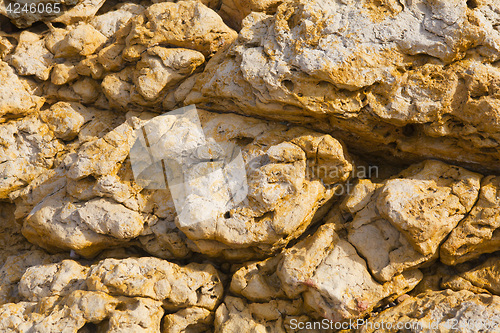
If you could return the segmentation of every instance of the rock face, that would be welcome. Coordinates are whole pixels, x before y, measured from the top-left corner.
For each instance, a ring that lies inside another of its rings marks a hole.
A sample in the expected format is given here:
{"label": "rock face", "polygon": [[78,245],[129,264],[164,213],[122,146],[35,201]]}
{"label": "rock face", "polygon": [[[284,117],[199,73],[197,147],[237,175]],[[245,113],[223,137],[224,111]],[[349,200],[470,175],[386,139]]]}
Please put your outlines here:
{"label": "rock face", "polygon": [[60,263],[29,267],[19,281],[19,291],[23,302],[0,305],[0,330],[5,331],[18,331],[39,330],[53,332],[75,332],[89,323],[97,325],[100,329],[110,332],[159,332],[161,320],[165,309],[171,312],[171,316],[181,316],[185,313],[190,313],[190,317],[184,317],[187,325],[210,320],[223,292],[222,282],[216,269],[212,265],[192,264],[182,267],[160,259],[143,257],[119,260],[115,259],[106,259],[89,267],[83,266],[72,260],[65,260]]}
{"label": "rock face", "polygon": [[500,325],[500,218],[500,149],[500,1],[477,0],[160,0],[144,1],[88,0],[0,1],[0,332],[88,333],[99,332],[203,333],[208,332],[344,332],[347,323],[352,332],[498,332]]}
{"label": "rock face", "polygon": [[[500,298],[497,296],[493,296],[485,294],[474,294],[468,291],[454,292],[450,290],[445,291],[424,293],[414,298],[409,298],[397,306],[383,312],[372,320],[372,324],[361,329],[360,332],[381,332],[381,330],[373,329],[373,327],[381,327],[382,323],[399,323],[405,327],[411,327],[410,331],[437,331],[450,332],[454,331],[467,332],[476,332],[480,331],[493,332],[497,330],[500,323]],[[384,332],[396,332],[399,330],[395,327],[391,328],[384,327]]]}
{"label": "rock face", "polygon": [[472,208],[477,199],[480,186],[481,175],[436,161],[427,161],[413,166],[381,184],[374,184],[367,180],[360,182],[354,189],[352,194],[347,196],[343,204],[346,210],[354,217],[348,228],[348,239],[368,262],[371,272],[379,281],[388,281],[395,275],[409,268],[418,267],[437,257],[440,244]]}
{"label": "rock face", "polygon": [[319,228],[315,234],[287,250],[280,256],[243,267],[234,274],[231,284],[231,291],[241,295],[253,301],[269,301],[275,298],[303,299],[304,305],[313,318],[325,318],[335,321],[340,321],[359,317],[378,306],[382,300],[394,299],[416,286],[422,277],[420,271],[412,270],[396,276],[391,280],[383,284],[377,283],[371,276],[366,266],[366,262],[358,255],[355,248],[345,240],[339,239],[335,232],[333,224],[326,224]]}
{"label": "rock face", "polygon": [[441,248],[441,261],[446,264],[451,265],[479,257],[483,253],[491,253],[500,250],[500,236],[499,232],[500,224],[500,220],[498,214],[498,204],[500,201],[500,194],[499,190],[500,184],[500,178],[491,176],[484,178],[478,202],[467,218],[461,221],[458,227],[453,231],[448,239]]}
{"label": "rock face", "polygon": [[245,18],[238,40],[222,54],[212,59],[186,99],[187,104],[195,103],[222,111],[229,110],[268,118],[297,122],[333,132],[360,151],[386,155],[390,153],[405,159],[432,157],[498,171],[496,145],[498,129],[498,67],[493,63],[499,59],[500,33],[495,27],[498,16],[498,3],[483,2],[449,1],[367,1],[306,0],[285,2],[278,7],[276,14],[254,13]]}
{"label": "rock face", "polygon": [[[67,155],[56,170],[46,173],[53,180],[34,184],[24,191],[26,195],[19,199],[18,216],[24,218],[23,234],[32,242],[51,251],[70,250],[87,257],[93,256],[103,249],[129,242],[139,242],[148,251],[167,258],[188,256],[191,250],[213,256],[220,256],[230,259],[262,257],[283,247],[291,240],[296,238],[314,221],[318,220],[326,211],[317,209],[334,196],[334,185],[346,181],[350,175],[352,164],[341,143],[329,136],[298,127],[290,127],[234,115],[218,115],[201,110],[199,114],[206,136],[225,145],[232,145],[241,148],[243,168],[248,184],[248,199],[229,209],[223,204],[224,196],[218,198],[221,188],[202,196],[197,188],[208,186],[194,174],[182,191],[194,191],[185,198],[191,206],[179,211],[180,219],[175,219],[174,199],[169,191],[144,189],[134,181],[127,158],[141,128],[151,131],[160,130],[175,120],[175,116],[162,116],[148,121],[134,117],[103,136],[81,144],[76,152]],[[186,143],[178,139],[188,132],[179,132],[173,127],[170,132],[153,134],[147,139],[152,149],[173,146],[172,156],[182,153]],[[65,134],[74,124],[64,124],[54,129]],[[191,173],[202,167],[211,166],[203,163],[194,165]],[[220,182],[223,177],[214,173],[212,182]],[[184,223],[185,219],[200,221],[196,223]],[[70,106],[58,103],[53,106],[55,112],[58,106]],[[50,186],[51,196],[45,197]],[[203,219],[196,220],[200,215],[203,211]],[[131,154],[132,163],[136,156]],[[23,200],[28,195],[30,200]]]}
{"label": "rock face", "polygon": [[482,264],[472,269],[456,275],[443,282],[443,287],[452,289],[458,291],[464,289],[472,291],[476,293],[491,293],[496,295],[500,295],[500,284],[499,282],[500,262],[497,257],[492,257]]}

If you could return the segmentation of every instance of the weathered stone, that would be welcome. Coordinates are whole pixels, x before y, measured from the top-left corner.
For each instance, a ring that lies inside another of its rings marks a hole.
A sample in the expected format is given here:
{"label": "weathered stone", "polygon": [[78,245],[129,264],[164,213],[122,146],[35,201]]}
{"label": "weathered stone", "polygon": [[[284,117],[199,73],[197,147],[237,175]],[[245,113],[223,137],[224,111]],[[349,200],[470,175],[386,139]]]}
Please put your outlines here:
{"label": "weathered stone", "polygon": [[215,320],[215,332],[219,333],[226,332],[233,332],[237,331],[242,332],[292,332],[289,328],[292,320],[299,322],[312,321],[310,317],[303,315],[303,305],[301,300],[290,301],[282,300],[275,300],[265,303],[250,303],[243,299],[231,296],[227,296],[217,310]]}
{"label": "weathered stone", "polygon": [[135,137],[133,129],[127,121],[102,137],[91,141],[84,144],[79,151],[76,161],[72,164],[68,174],[69,177],[76,180],[91,175],[95,177],[111,174],[115,174],[120,167],[120,163],[125,160]]}
{"label": "weathered stone", "polygon": [[27,81],[21,80],[15,73],[14,69],[5,62],[0,59],[0,97],[0,116],[9,115],[20,116],[31,112],[40,108],[44,101],[44,99],[37,96],[32,93],[33,90]]}
{"label": "weathered stone", "polygon": [[64,190],[59,191],[40,202],[25,220],[22,231],[24,236],[30,241],[50,251],[72,250],[81,255],[87,257],[95,256],[101,250],[124,243],[138,236],[142,230],[144,221],[140,214],[117,203],[112,200],[96,199],[83,203],[73,203]]}
{"label": "weathered stone", "polygon": [[370,310],[394,299],[415,287],[422,278],[422,274],[417,270],[410,270],[396,276],[390,281],[384,284],[380,284],[373,279],[367,269],[366,264],[362,258],[358,256],[354,247],[346,241],[338,238],[334,231],[335,225],[327,224],[320,227],[314,235],[300,242],[286,251],[280,256],[258,263],[243,267],[234,274],[231,284],[231,291],[240,294],[253,301],[267,301],[271,299],[286,297],[292,299],[303,297],[305,309],[315,318],[326,318],[336,321],[357,318]]}
{"label": "weathered stone", "polygon": [[498,212],[498,206],[500,203],[500,177],[490,176],[484,178],[481,185],[481,189],[478,201],[470,213],[452,232],[446,241],[441,247],[440,254],[442,262],[448,265],[453,265],[467,261],[478,257],[483,253],[491,253],[500,250],[500,216]]}
{"label": "weathered stone", "polygon": [[499,59],[500,32],[494,28],[498,18],[498,5],[482,2],[469,9],[465,0],[428,2],[375,1],[350,2],[329,0],[284,1],[273,16],[255,12],[246,17],[237,41],[221,54],[210,60],[191,93],[186,97],[185,103],[225,112],[229,111],[310,125],[314,128],[332,132],[359,151],[386,156],[394,155],[405,162],[432,157],[482,168],[498,170],[496,143],[498,139],[498,86],[499,70],[493,63]]}
{"label": "weathered stone", "polygon": [[[94,16],[101,7],[104,4],[105,0],[79,0],[74,7],[66,10],[60,15],[50,21],[53,22],[59,22],[68,25],[76,23],[82,21],[86,21]],[[74,5],[75,1],[71,0]]]}
{"label": "weathered stone", "polygon": [[[203,111],[198,112],[205,135],[219,145],[209,149],[216,151],[222,147],[238,146],[241,150],[242,162],[246,163],[246,177],[248,189],[248,198],[228,208],[229,189],[214,185],[223,180],[221,172],[216,170],[207,176],[203,172],[204,168],[213,166],[204,162],[205,158],[198,158],[199,162],[186,165],[179,161],[185,168],[174,172],[183,172],[185,179],[175,189],[180,193],[186,193],[186,197],[177,197],[177,204],[184,208],[176,210],[179,217],[176,221],[178,227],[193,243],[191,249],[211,256],[220,256],[230,258],[249,258],[274,252],[302,233],[312,221],[316,210],[333,196],[335,188],[329,185],[344,182],[349,176],[352,165],[341,144],[330,136],[299,128],[288,128],[283,125],[232,115],[219,115]],[[142,170],[148,165],[139,166],[149,160],[147,152],[152,151],[167,163],[192,150],[205,141],[193,134],[197,131],[188,122],[169,114],[153,119],[143,127],[149,143],[149,149],[137,145],[131,155],[132,163]],[[164,178],[162,170],[153,172],[161,183]],[[170,129],[168,133],[162,134],[163,129]],[[190,138],[185,143],[182,138]]]}
{"label": "weathered stone", "polygon": [[145,9],[143,6],[132,3],[123,3],[117,10],[111,11],[97,16],[93,18],[90,22],[97,30],[105,36],[109,38],[114,36],[119,29],[126,25],[128,21],[136,15],[142,14]]}
{"label": "weathered stone", "polygon": [[31,251],[24,251],[24,253],[16,254],[8,257],[2,264],[0,271],[0,304],[3,304],[11,302],[18,302],[23,299],[19,293],[18,284],[24,274],[29,267],[44,264],[48,264],[62,260],[66,256],[60,255],[51,256],[40,250],[35,249]]}
{"label": "weathered stone", "polygon": [[171,314],[166,315],[163,320],[163,327],[162,332],[167,333],[174,333],[191,332],[195,333],[200,332],[208,332],[212,326],[213,320],[213,313],[204,308],[196,307],[190,307]]}
{"label": "weathered stone", "polygon": [[37,115],[34,114],[19,120],[0,124],[0,199],[6,199],[14,191],[25,186],[36,177],[48,169],[52,167],[57,153],[63,150],[63,145],[57,140],[47,124],[41,121]]}
{"label": "weathered stone", "polygon": [[[141,60],[137,62],[136,67],[128,67],[117,73],[108,74],[103,80],[102,84],[102,88],[107,97],[115,108],[130,109],[131,103],[136,108],[145,106],[154,108],[156,111],[160,107],[163,99],[168,91],[174,89],[179,82],[191,74],[196,68],[204,63],[204,56],[199,52],[192,50],[176,48],[167,48],[155,46],[146,50],[142,56]],[[113,66],[106,62],[103,62],[109,66]]]}
{"label": "weathered stone", "polygon": [[[425,293],[407,299],[397,306],[384,311],[374,318],[370,319],[371,324],[359,329],[360,332],[396,332],[401,331],[393,324],[398,323],[411,331],[446,332],[452,332],[457,331],[471,333],[482,331],[489,332],[495,332],[500,324],[500,297],[483,294],[477,295],[468,291],[454,292],[450,290]],[[392,327],[388,327],[389,323],[393,323]],[[383,331],[376,327],[384,327]]]}
{"label": "weathered stone", "polygon": [[242,21],[246,16],[252,12],[264,12],[268,14],[273,14],[276,10],[277,6],[283,2],[282,0],[222,0],[221,6],[218,12],[219,14],[229,26],[237,30],[240,30]]}
{"label": "weathered stone", "polygon": [[49,127],[54,133],[56,137],[66,141],[74,139],[78,134],[85,121],[85,115],[86,111],[84,106],[78,103],[58,102],[60,103],[53,104],[48,110],[41,113],[41,118]]}
{"label": "weathered stone", "polygon": [[492,293],[500,296],[500,259],[497,257],[492,257],[482,264],[472,269],[443,281],[443,287],[452,289],[458,291],[464,289],[466,289],[476,293]]}
{"label": "weathered stone", "polygon": [[122,295],[136,297],[148,297],[156,300],[163,301],[163,305],[166,309],[173,310],[193,306],[201,307],[210,310],[214,310],[223,293],[223,286],[217,271],[214,267],[208,264],[197,264],[193,263],[183,267],[171,263],[167,261],[152,257],[144,257],[142,258],[132,258],[120,260],[112,259],[107,259],[91,267],[87,280],[88,290],[103,291],[112,295]]}
{"label": "weathered stone", "polygon": [[[107,332],[143,332],[147,333],[159,331],[161,318],[163,314],[160,302],[145,298],[131,298],[123,297],[115,298],[100,292],[76,290],[65,298],[49,297],[45,298],[39,303],[31,302],[9,303],[0,307],[0,330],[8,332],[25,331],[50,332],[76,332],[88,323],[99,323]],[[106,318],[110,319],[104,322]]]}
{"label": "weathered stone", "polygon": [[58,296],[64,296],[69,294],[75,290],[84,290],[88,268],[72,260],[63,260],[62,262],[53,264],[31,266],[27,269],[22,276],[18,286],[19,292],[22,298],[31,302],[40,301],[43,297]]}
{"label": "weathered stone", "polygon": [[13,54],[9,58],[10,63],[17,71],[21,75],[34,75],[41,80],[47,80],[50,76],[50,72],[54,64],[53,59],[53,55],[46,49],[44,40],[41,35],[27,31],[23,31],[20,35],[18,44]]}
{"label": "weathered stone", "polygon": [[92,26],[92,25],[84,23],[80,23],[66,33],[64,38],[54,46],[53,51],[56,58],[65,58],[79,55],[88,56],[92,54],[101,47],[103,46],[107,39],[107,38]]}
{"label": "weathered stone", "polygon": [[0,34],[0,60],[2,60],[9,54],[13,51],[15,47],[14,46],[11,42],[7,36],[1,36]]}
{"label": "weathered stone", "polygon": [[222,47],[231,43],[237,36],[236,32],[226,26],[220,17],[212,10],[197,1],[180,1],[176,3],[164,2],[154,4],[146,9],[143,15],[136,16],[132,20],[132,28],[130,34],[126,37],[127,46],[124,51],[124,58],[128,60],[137,60],[145,49],[157,45],[170,45],[197,50],[207,57],[212,55]]}
{"label": "weathered stone", "polygon": [[61,85],[66,84],[78,78],[79,76],[76,69],[76,62],[68,62],[70,61],[59,64],[55,64],[52,71],[51,76],[51,82],[56,85]]}
{"label": "weathered stone", "polygon": [[439,254],[438,247],[445,238],[472,208],[477,198],[480,186],[481,175],[437,161],[426,161],[411,167],[381,184],[371,184],[367,179],[354,188],[353,194],[348,196],[343,205],[353,216],[353,220],[349,227],[349,240],[367,261],[373,275],[380,281],[386,281],[407,269],[421,266],[436,258]]}
{"label": "weathered stone", "polygon": [[140,94],[145,98],[149,100],[156,99],[161,91],[168,86],[173,86],[182,79],[189,75],[199,66],[204,63],[204,58],[202,54],[196,51],[184,49],[169,49],[161,47],[152,47],[147,50],[137,65],[134,81]]}

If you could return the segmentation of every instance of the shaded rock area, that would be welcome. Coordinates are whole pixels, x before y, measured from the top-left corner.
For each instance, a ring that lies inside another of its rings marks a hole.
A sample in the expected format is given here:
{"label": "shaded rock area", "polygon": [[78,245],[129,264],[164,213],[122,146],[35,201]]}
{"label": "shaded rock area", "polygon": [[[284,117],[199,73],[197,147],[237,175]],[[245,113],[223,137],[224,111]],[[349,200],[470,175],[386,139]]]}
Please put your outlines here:
{"label": "shaded rock area", "polygon": [[500,5],[499,1],[434,0],[208,0],[148,1],[86,0],[0,1],[0,332],[115,332],[201,333],[206,332],[496,332],[500,331]]}

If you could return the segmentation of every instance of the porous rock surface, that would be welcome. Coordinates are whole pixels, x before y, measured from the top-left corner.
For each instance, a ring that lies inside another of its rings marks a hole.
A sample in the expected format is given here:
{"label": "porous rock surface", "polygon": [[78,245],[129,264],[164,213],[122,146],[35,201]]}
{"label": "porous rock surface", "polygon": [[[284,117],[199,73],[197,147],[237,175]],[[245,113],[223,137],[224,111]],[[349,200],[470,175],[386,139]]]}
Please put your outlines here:
{"label": "porous rock surface", "polygon": [[[431,0],[187,0],[167,1],[67,0],[19,1],[19,13],[0,0],[0,332],[21,332],[331,332],[306,323],[343,323],[367,318],[372,324],[352,328],[351,332],[397,332],[396,322],[415,332],[497,332],[500,328],[499,110],[500,86],[500,5],[499,1]],[[38,10],[59,3],[59,13]]]}
{"label": "porous rock surface", "polygon": [[[429,331],[451,332],[455,331],[464,332],[496,332],[500,323],[500,297],[486,294],[476,294],[464,290],[457,292],[446,290],[444,291],[423,293],[416,297],[407,299],[397,306],[381,313],[372,320],[372,325],[367,325],[359,332],[398,332],[398,327],[388,328],[381,323],[398,323],[404,327],[408,327],[407,332]],[[377,325],[384,328],[376,329]]]}
{"label": "porous rock surface", "polygon": [[246,17],[236,43],[208,63],[185,102],[209,105],[214,109],[298,122],[327,131],[332,131],[363,153],[390,154],[409,160],[424,156],[498,170],[498,77],[500,35],[497,24],[499,19],[498,2],[480,1],[370,1],[305,0],[284,2],[273,15],[254,13]]}

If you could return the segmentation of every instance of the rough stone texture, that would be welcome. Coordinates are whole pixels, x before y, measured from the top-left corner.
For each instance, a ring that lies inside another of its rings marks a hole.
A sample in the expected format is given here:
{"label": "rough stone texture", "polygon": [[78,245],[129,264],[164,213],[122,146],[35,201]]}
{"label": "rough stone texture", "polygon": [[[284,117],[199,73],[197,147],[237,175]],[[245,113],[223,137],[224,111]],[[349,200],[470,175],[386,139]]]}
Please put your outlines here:
{"label": "rough stone texture", "polygon": [[173,88],[181,81],[189,75],[199,66],[204,63],[205,58],[201,53],[193,50],[178,48],[167,48],[155,46],[146,50],[134,68],[128,67],[117,73],[113,73],[104,77],[102,84],[103,91],[111,104],[117,108],[127,108],[128,104],[143,106],[147,106],[162,103],[165,93]]}
{"label": "rough stone texture", "polygon": [[43,264],[47,264],[59,261],[65,257],[65,255],[61,255],[51,256],[42,251],[34,248],[32,251],[24,251],[24,253],[18,254],[14,254],[8,257],[2,262],[2,266],[0,269],[1,284],[0,285],[0,304],[12,302],[18,302],[22,299],[18,289],[18,284],[27,269],[32,266]]}
{"label": "rough stone texture", "polygon": [[7,332],[23,332],[27,331],[50,332],[76,332],[88,323],[98,323],[98,327],[107,332],[141,332],[148,333],[159,332],[161,319],[164,312],[160,302],[145,298],[113,297],[100,292],[76,290],[66,297],[62,298],[53,297],[44,299],[44,302],[37,303],[31,302],[9,303],[0,307],[0,330]]}
{"label": "rough stone texture", "polygon": [[[223,289],[219,274],[213,266],[206,264],[190,264],[184,267],[155,258],[106,259],[89,267],[83,266],[72,260],[67,260],[57,263],[34,266],[35,258],[23,263],[33,266],[26,270],[20,279],[18,304],[8,303],[0,306],[0,330],[26,331],[30,329],[51,332],[75,332],[87,323],[94,323],[105,332],[159,332],[161,320],[165,309],[172,312],[178,311],[168,316],[164,329],[179,332],[185,329],[211,327],[213,319],[213,312],[222,298]],[[184,316],[184,323],[172,320]],[[24,266],[14,266],[11,261],[11,269]],[[4,275],[9,277],[17,275]]]}
{"label": "rough stone texture", "polygon": [[498,69],[500,34],[496,27],[499,17],[498,2],[467,2],[463,0],[451,1],[371,1],[301,0],[286,2],[279,6],[275,15],[254,12],[245,19],[237,42],[209,62],[203,74],[199,76],[192,92],[187,96],[185,103],[222,111],[232,111],[269,118],[298,122],[335,133],[359,151],[388,157],[389,153],[405,161],[432,157],[482,168],[499,170],[497,145],[498,137]]}
{"label": "rough stone texture", "polygon": [[[132,23],[131,31],[126,40],[126,45],[123,56],[127,59],[138,59],[143,50],[154,45],[170,45],[197,50],[207,56],[213,55],[218,49],[231,43],[237,36],[236,32],[226,26],[220,17],[212,10],[197,1],[180,1],[176,3],[164,2],[155,4],[147,8],[144,14],[133,18]],[[186,20],[187,16],[191,19]]]}
{"label": "rough stone texture", "polygon": [[[143,120],[130,113],[129,120],[100,137],[80,138],[84,127],[79,126],[89,111],[74,103],[59,102],[53,105],[45,116],[50,118],[55,135],[64,139],[73,138],[79,131],[75,152],[64,156],[57,168],[48,170],[32,185],[21,191],[17,216],[24,219],[23,234],[30,241],[50,251],[73,250],[80,255],[91,257],[106,248],[138,241],[145,250],[165,258],[185,258],[192,251],[230,259],[259,258],[275,252],[297,237],[310,225],[326,213],[325,209],[317,210],[334,196],[335,188],[330,185],[345,182],[350,175],[352,164],[341,143],[329,136],[302,128],[264,122],[235,115],[220,115],[203,111],[198,111],[206,134],[220,142],[239,144],[247,167],[249,199],[228,211],[216,201],[225,199],[216,197],[211,201],[193,200],[191,214],[202,211],[211,216],[200,223],[188,226],[175,219],[175,209],[169,191],[143,189],[133,179],[127,157],[136,137],[136,132],[152,115],[139,115]],[[69,112],[80,116],[71,117],[76,123],[72,123],[63,116]],[[198,177],[194,177],[190,186],[197,186]],[[182,135],[174,134],[170,139],[177,140]],[[153,147],[157,143],[150,137],[150,143]]]}
{"label": "rough stone texture", "polygon": [[[464,323],[463,332],[498,331],[499,317],[499,267],[500,239],[498,218],[499,194],[500,1],[400,0],[216,0],[174,1],[62,0],[62,13],[6,13],[7,0],[0,0],[0,332],[295,332],[290,323],[369,319],[376,322],[438,323],[424,332],[447,332]],[[167,112],[196,102],[203,130]],[[483,323],[498,324],[494,329],[484,329]],[[358,172],[375,166],[375,174]]]}
{"label": "rough stone texture", "polygon": [[54,56],[48,50],[45,46],[45,42],[40,35],[28,31],[24,31],[20,34],[17,47],[12,55],[9,59],[11,64],[17,71],[18,75],[34,75],[41,80],[46,80],[49,78],[50,72],[54,63],[53,60]]}
{"label": "rough stone texture", "polygon": [[10,115],[19,116],[24,115],[38,109],[43,104],[44,99],[33,94],[33,90],[29,82],[20,78],[15,74],[15,70],[4,61],[0,60],[0,96],[3,96],[0,100],[0,121],[3,122],[3,115]]}
{"label": "rough stone texture", "polygon": [[189,332],[197,333],[198,332],[208,332],[212,326],[213,320],[213,313],[206,309],[197,307],[190,307],[171,314],[165,315],[163,321],[163,328],[162,332],[174,333]]}
{"label": "rough stone texture", "polygon": [[227,296],[224,300],[224,303],[217,309],[215,317],[215,332],[261,332],[293,332],[289,329],[290,321],[294,319],[301,322],[310,321],[313,319],[303,314],[303,306],[302,301],[298,300],[294,301],[278,300],[274,300],[264,303],[250,303],[243,299],[231,296]]}
{"label": "rough stone texture", "polygon": [[447,288],[459,291],[463,289],[469,290],[476,293],[490,293],[500,295],[500,260],[497,256],[489,259],[487,261],[480,265],[455,276],[449,278],[443,282],[443,288]]}
{"label": "rough stone texture", "polygon": [[0,172],[2,176],[0,179],[0,199],[4,199],[8,198],[10,193],[29,184],[33,179],[41,174],[48,169],[53,167],[56,154],[64,149],[62,143],[54,137],[54,135],[47,124],[42,121],[35,113],[19,120],[15,120],[0,124]]}
{"label": "rough stone texture", "polygon": [[376,282],[369,273],[365,262],[356,252],[355,248],[346,241],[338,238],[334,231],[334,225],[327,224],[320,227],[315,234],[287,250],[282,255],[275,257],[243,267],[234,274],[231,284],[231,291],[253,301],[267,301],[277,298],[288,298],[292,299],[303,298],[305,308],[314,318],[325,318],[336,321],[356,318],[389,300],[394,299],[415,287],[423,276],[419,270],[410,270],[394,277],[391,281],[381,284]]}
{"label": "rough stone texture", "polygon": [[406,331],[413,332],[463,332],[470,333],[482,331],[485,332],[496,332],[500,324],[500,297],[483,294],[477,294],[467,291],[454,292],[450,290],[445,291],[424,293],[416,297],[407,299],[397,306],[389,309],[383,312],[371,320],[373,324],[371,327],[367,326],[358,331],[363,332],[398,332],[397,327],[380,329],[375,329],[376,325],[380,326],[382,322],[387,323],[402,323],[414,328]]}
{"label": "rough stone texture", "polygon": [[224,20],[228,25],[240,31],[242,21],[246,16],[252,12],[264,12],[268,14],[273,14],[276,10],[277,6],[283,2],[282,0],[222,0],[221,6],[218,12],[219,14]]}
{"label": "rough stone texture", "polygon": [[90,290],[103,291],[112,295],[124,295],[134,297],[146,297],[162,301],[165,309],[172,310],[194,306],[214,310],[223,292],[222,284],[217,271],[213,266],[193,263],[183,267],[173,264],[161,259],[144,257],[136,259],[132,258],[123,260],[107,259],[91,267],[87,280],[87,285]]}
{"label": "rough stone texture", "polygon": [[430,160],[413,166],[381,184],[373,184],[368,180],[361,182],[354,188],[353,193],[345,199],[343,206],[354,217],[348,228],[348,239],[368,262],[371,272],[379,281],[388,281],[395,275],[409,268],[422,266],[439,255],[438,247],[447,236],[470,211],[476,202],[480,186],[481,175],[461,168]]}
{"label": "rough stone texture", "polygon": [[441,248],[440,253],[442,262],[449,265],[460,263],[479,257],[483,253],[491,253],[500,250],[500,217],[498,213],[498,206],[500,202],[500,177],[489,176],[483,179],[478,202],[470,213],[452,232],[447,240]]}

